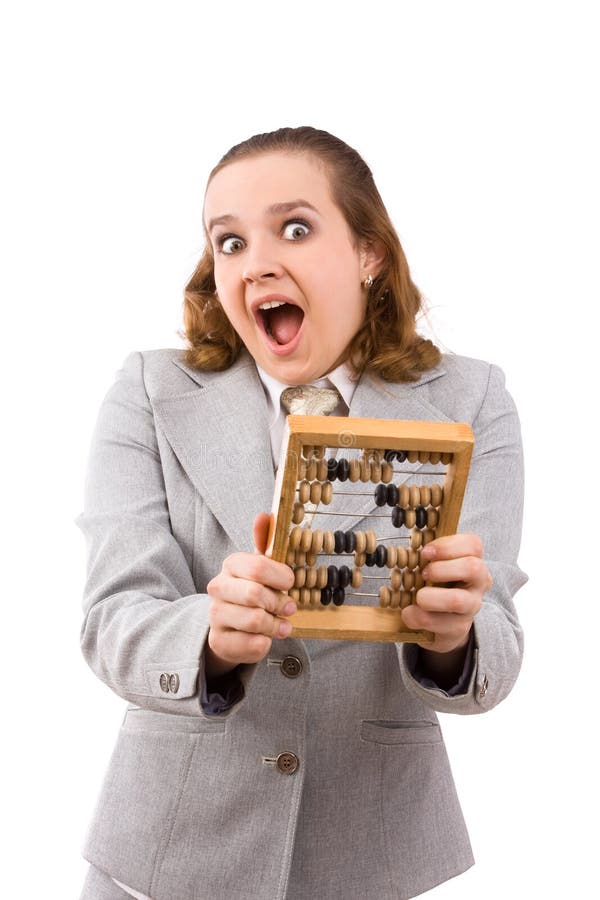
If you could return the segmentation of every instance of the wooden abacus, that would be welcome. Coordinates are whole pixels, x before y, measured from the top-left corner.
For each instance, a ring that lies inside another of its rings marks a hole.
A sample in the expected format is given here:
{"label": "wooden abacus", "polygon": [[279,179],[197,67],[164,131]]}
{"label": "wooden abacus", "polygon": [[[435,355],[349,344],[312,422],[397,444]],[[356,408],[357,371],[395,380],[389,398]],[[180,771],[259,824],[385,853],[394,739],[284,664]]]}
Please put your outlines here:
{"label": "wooden abacus", "polygon": [[[290,619],[293,637],[350,640],[429,642],[434,638],[429,632],[409,630],[403,621],[402,610],[415,601],[415,594],[424,583],[421,571],[421,550],[431,539],[456,532],[475,438],[467,424],[318,416],[288,416],[276,482],[267,555],[294,568],[295,586],[289,591],[299,609]],[[363,519],[381,520],[382,529],[353,530]],[[343,565],[324,564],[326,557],[345,558]],[[367,591],[367,582],[381,583],[378,590]],[[336,457],[327,458],[328,448],[336,448]],[[386,575],[373,574],[375,569],[386,570]],[[359,605],[350,605],[355,597]]]}

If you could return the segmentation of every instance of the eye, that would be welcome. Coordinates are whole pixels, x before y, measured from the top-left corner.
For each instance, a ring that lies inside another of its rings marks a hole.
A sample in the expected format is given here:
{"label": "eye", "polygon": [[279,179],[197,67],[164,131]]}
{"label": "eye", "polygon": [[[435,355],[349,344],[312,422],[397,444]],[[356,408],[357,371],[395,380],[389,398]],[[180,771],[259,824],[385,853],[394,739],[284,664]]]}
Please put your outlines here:
{"label": "eye", "polygon": [[295,241],[300,240],[307,236],[311,230],[309,224],[301,220],[291,220],[285,223],[283,234],[286,239]]}
{"label": "eye", "polygon": [[217,244],[220,252],[230,255],[238,252],[243,248],[244,244],[242,239],[234,235],[224,235],[218,239]]}

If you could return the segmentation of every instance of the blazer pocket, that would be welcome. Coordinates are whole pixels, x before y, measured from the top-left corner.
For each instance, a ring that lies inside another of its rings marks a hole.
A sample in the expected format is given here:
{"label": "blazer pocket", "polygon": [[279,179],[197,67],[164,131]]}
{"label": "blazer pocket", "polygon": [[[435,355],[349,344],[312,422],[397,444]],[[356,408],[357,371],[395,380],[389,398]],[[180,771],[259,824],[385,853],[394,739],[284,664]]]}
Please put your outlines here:
{"label": "blazer pocket", "polygon": [[157,712],[140,708],[129,708],[126,713],[122,725],[123,731],[155,733],[159,732],[176,733],[196,733],[213,734],[224,732],[228,720],[216,717],[209,719],[198,716],[190,716]]}
{"label": "blazer pocket", "polygon": [[442,736],[439,724],[428,720],[413,721],[362,720],[360,734],[361,740],[373,743],[389,745],[404,744],[433,744],[442,742]]}

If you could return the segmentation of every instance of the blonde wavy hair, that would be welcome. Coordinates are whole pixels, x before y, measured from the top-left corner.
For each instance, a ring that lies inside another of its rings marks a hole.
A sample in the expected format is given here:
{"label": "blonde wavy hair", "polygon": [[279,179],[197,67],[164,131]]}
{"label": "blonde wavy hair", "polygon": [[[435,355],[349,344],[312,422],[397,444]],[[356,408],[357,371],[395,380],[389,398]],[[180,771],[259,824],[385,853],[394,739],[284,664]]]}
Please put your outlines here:
{"label": "blonde wavy hair", "polygon": [[[344,216],[356,241],[385,247],[385,262],[369,291],[365,321],[348,346],[346,357],[359,375],[368,370],[389,382],[415,381],[420,373],[435,366],[440,361],[440,352],[434,344],[416,333],[417,317],[425,310],[421,294],[411,279],[408,264],[399,239],[376,186],[370,169],[358,153],[340,139],[324,131],[303,125],[256,135],[232,147],[222,158],[210,174],[208,182],[228,164],[267,153],[309,154],[325,166],[330,180],[333,199]],[[210,241],[205,234],[206,243],[203,254],[185,290],[182,336],[187,344],[183,360],[191,367],[200,370],[226,370],[237,358],[243,345],[218,301],[214,276],[214,259]]]}

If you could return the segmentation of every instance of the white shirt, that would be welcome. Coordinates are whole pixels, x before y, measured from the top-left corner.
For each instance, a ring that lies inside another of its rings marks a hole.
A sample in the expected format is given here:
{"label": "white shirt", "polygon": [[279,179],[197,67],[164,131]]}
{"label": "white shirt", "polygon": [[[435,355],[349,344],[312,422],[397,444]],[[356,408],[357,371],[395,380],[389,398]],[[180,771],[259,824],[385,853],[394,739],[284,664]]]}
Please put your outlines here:
{"label": "white shirt", "polygon": [[[281,394],[290,385],[280,382],[257,366],[258,373],[266,396],[269,413],[269,426],[271,446],[274,465],[278,463],[286,418],[288,414],[281,404]],[[337,407],[333,410],[332,415],[347,415],[356,386],[351,365],[343,363],[327,375],[311,383],[316,388],[336,388],[341,397]],[[114,882],[123,890],[137,900],[152,900],[150,898],[133,889],[113,878]]]}

